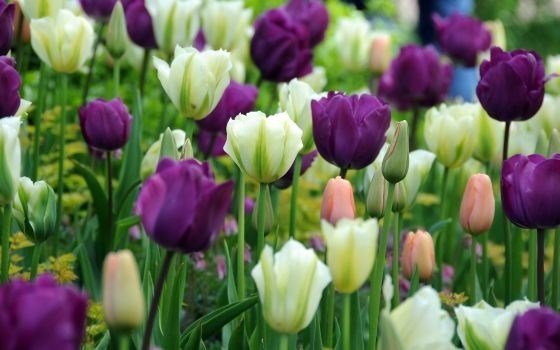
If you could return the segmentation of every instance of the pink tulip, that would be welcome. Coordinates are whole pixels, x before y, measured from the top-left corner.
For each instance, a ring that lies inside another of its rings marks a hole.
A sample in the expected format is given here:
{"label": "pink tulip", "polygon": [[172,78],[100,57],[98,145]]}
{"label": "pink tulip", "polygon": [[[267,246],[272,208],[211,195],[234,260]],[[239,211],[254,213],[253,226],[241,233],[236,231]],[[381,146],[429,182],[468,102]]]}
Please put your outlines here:
{"label": "pink tulip", "polygon": [[495,203],[491,180],[486,174],[473,174],[470,178],[467,184],[463,197],[460,209],[460,223],[464,230],[470,234],[477,235],[481,234],[489,230],[492,225],[495,211]]}
{"label": "pink tulip", "polygon": [[327,184],[323,196],[321,208],[321,218],[329,222],[334,225],[341,219],[344,218],[355,219],[355,205],[352,186],[349,181],[338,176],[334,179],[330,179]]}
{"label": "pink tulip", "polygon": [[417,267],[420,280],[428,280],[430,279],[435,268],[435,260],[434,243],[431,236],[428,232],[421,230],[417,230],[415,233],[409,232],[404,242],[401,259],[402,271],[405,276],[410,279],[413,275],[415,264]]}

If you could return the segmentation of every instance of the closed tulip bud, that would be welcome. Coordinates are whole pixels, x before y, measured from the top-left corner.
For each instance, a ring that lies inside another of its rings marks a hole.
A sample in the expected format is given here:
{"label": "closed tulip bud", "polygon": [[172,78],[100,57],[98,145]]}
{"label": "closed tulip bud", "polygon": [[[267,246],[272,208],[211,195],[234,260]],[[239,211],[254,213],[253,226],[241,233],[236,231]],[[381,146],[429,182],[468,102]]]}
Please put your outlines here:
{"label": "closed tulip bud", "polygon": [[393,211],[391,212],[401,212],[406,208],[408,203],[409,197],[408,192],[407,194],[408,189],[403,182],[398,182],[400,183],[395,184],[395,188],[393,201],[391,210]]}
{"label": "closed tulip bud", "polygon": [[154,65],[158,72],[158,77],[165,91],[175,106],[183,116],[197,120],[205,118],[217,105],[230,82],[230,71],[232,66],[229,53],[221,50],[217,51],[211,50],[200,52],[192,47],[183,48],[178,45],[175,50],[175,55],[171,65],[161,59],[154,57]]}
{"label": "closed tulip bud", "polygon": [[477,235],[481,234],[489,230],[492,224],[494,218],[495,204],[491,179],[485,174],[473,174],[470,178],[467,184],[460,207],[460,223],[464,230],[470,234]]}
{"label": "closed tulip bud", "polygon": [[377,74],[381,74],[386,71],[389,66],[391,61],[392,52],[392,42],[391,35],[386,32],[379,31],[372,33],[372,40],[369,61],[369,68],[372,72]]}
{"label": "closed tulip bud", "polygon": [[322,230],[327,249],[327,264],[331,273],[334,286],[337,291],[345,294],[352,293],[359,289],[368,278],[373,266],[377,249],[378,224],[376,219],[371,219],[364,221],[361,219],[349,220],[351,219],[342,219],[334,226],[326,221],[322,220]]}
{"label": "closed tulip bud", "polygon": [[123,7],[121,2],[118,0],[113,9],[109,21],[105,38],[106,40],[105,46],[113,59],[120,59],[125,54],[129,39],[126,26],[126,21]]}
{"label": "closed tulip bud", "polygon": [[321,218],[334,225],[341,219],[346,218],[351,219],[355,219],[356,212],[353,191],[351,183],[347,180],[338,176],[334,179],[330,179],[325,188],[323,195],[321,207]]}
{"label": "closed tulip bud", "polygon": [[405,239],[402,252],[401,259],[402,271],[405,276],[410,279],[413,274],[415,266],[417,267],[419,278],[422,280],[429,280],[431,277],[435,268],[435,262],[434,243],[431,236],[427,231],[417,230],[416,233],[412,232],[409,232]]}
{"label": "closed tulip bud", "polygon": [[389,182],[394,184],[399,182],[404,179],[408,171],[409,163],[409,147],[408,126],[406,121],[396,122],[396,126],[393,138],[389,147],[384,157],[382,165],[382,171],[383,175]]}
{"label": "closed tulip bud", "polygon": [[227,138],[224,150],[242,170],[245,174],[261,183],[271,183],[279,179],[288,171],[302,147],[302,131],[289,117],[286,113],[281,113],[267,117],[263,112],[251,112],[245,115],[238,115],[235,119],[231,119],[227,125]]}
{"label": "closed tulip bud", "polygon": [[28,20],[39,18],[56,16],[59,10],[63,8],[65,4],[65,0],[18,0],[19,3],[22,9],[25,16]]}
{"label": "closed tulip bud", "polygon": [[353,18],[343,18],[338,21],[336,30],[333,39],[337,48],[336,52],[343,67],[351,71],[358,71],[365,70],[368,66],[368,62],[371,50],[372,38],[369,26],[369,22],[362,16]]}
{"label": "closed tulip bud", "polygon": [[[164,134],[160,134],[159,140],[153,143],[148,149],[142,160],[140,174],[141,172],[141,178],[144,179],[151,175],[155,172],[157,165],[160,159],[160,156],[162,152],[162,140]],[[177,154],[179,154],[181,148],[185,143],[186,135],[184,131],[179,129],[171,130],[171,134],[174,139],[174,143],[177,148]]]}
{"label": "closed tulip bud", "polygon": [[21,100],[19,91],[21,86],[21,78],[16,68],[15,60],[6,56],[0,57],[0,102],[0,118],[17,115],[18,110],[21,106]]}
{"label": "closed tulip bud", "polygon": [[436,154],[438,161],[446,167],[451,168],[461,167],[472,155],[475,144],[473,136],[475,116],[479,113],[477,104],[463,103],[465,104],[447,106],[443,104],[438,107],[434,107],[428,110],[426,114],[426,120],[424,132],[426,142],[429,150]]}
{"label": "closed tulip bud", "polygon": [[[274,227],[276,223],[276,219],[270,193],[268,186],[267,186],[265,191],[264,198],[264,212],[265,210],[264,219],[264,228],[265,232],[270,232]],[[252,216],[252,223],[254,228],[257,229],[258,227],[258,210],[253,210],[251,214]],[[254,205],[258,208],[259,204],[260,196]]]}
{"label": "closed tulip bud", "polygon": [[207,3],[201,13],[202,21],[202,28],[208,45],[215,49],[223,49],[232,52],[236,52],[240,53],[247,50],[252,29],[251,24],[252,10],[244,7],[244,1],[217,1]]}
{"label": "closed tulip bud", "polygon": [[18,137],[21,121],[19,117],[10,117],[0,119],[0,207],[12,202],[16,194],[20,176],[21,166],[21,149],[20,142]]}
{"label": "closed tulip bud", "polygon": [[125,14],[128,34],[133,43],[145,49],[152,49],[157,48],[156,37],[155,39],[153,20],[144,0],[129,0],[123,4],[125,10]]}
{"label": "closed tulip bud", "polygon": [[28,177],[22,177],[19,182],[18,191],[15,197],[13,215],[20,228],[29,240],[35,243],[41,243],[50,237],[54,232],[56,228],[56,222],[57,212],[55,191],[44,181],[38,181],[34,183]]}
{"label": "closed tulip bud", "polygon": [[15,4],[7,4],[3,2],[0,2],[0,56],[6,55],[11,49],[14,31],[14,26]]}
{"label": "closed tulip bud", "polygon": [[64,73],[73,73],[81,69],[87,59],[91,57],[93,52],[94,32],[92,26],[85,18],[77,16],[68,10],[63,9],[58,12],[56,16],[31,20],[31,43],[34,50],[41,60],[56,71]]}
{"label": "closed tulip bud", "polygon": [[380,170],[376,170],[374,174],[370,183],[366,200],[366,209],[369,215],[372,217],[379,219],[383,218],[385,212],[385,208],[387,203],[388,182],[383,176]]}
{"label": "closed tulip bud", "polygon": [[123,250],[115,253],[110,253],[106,256],[103,267],[103,308],[105,321],[111,329],[122,331],[130,331],[141,325],[144,320],[144,299],[137,265],[133,254],[128,250]]}
{"label": "closed tulip bud", "polygon": [[313,318],[315,314],[321,298],[323,290],[331,281],[331,276],[328,267],[318,259],[313,249],[307,249],[297,241],[291,239],[274,255],[271,247],[267,246],[263,249],[258,263],[253,269],[251,273],[257,287],[264,317],[269,326],[279,333],[294,334],[307,327]]}

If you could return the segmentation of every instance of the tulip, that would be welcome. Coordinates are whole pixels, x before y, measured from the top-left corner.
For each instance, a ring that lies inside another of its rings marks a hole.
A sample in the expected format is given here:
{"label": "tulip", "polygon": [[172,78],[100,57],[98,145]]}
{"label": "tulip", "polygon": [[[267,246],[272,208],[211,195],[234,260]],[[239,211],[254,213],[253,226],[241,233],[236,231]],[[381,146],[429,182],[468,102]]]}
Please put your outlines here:
{"label": "tulip", "polygon": [[79,0],[80,4],[85,13],[89,16],[98,19],[102,20],[106,20],[110,16],[117,1],[118,0]]}
{"label": "tulip", "polygon": [[466,350],[484,349],[504,349],[508,335],[513,321],[516,315],[524,313],[527,310],[538,307],[538,303],[531,303],[527,301],[516,301],[510,304],[505,308],[496,308],[491,306],[483,300],[472,307],[468,307],[461,305],[454,310],[458,321],[457,332],[463,345]]}
{"label": "tulip", "polygon": [[478,55],[479,54],[489,49],[492,41],[492,37],[490,31],[486,28],[482,22],[470,16],[455,12],[446,18],[442,18],[437,14],[433,16],[433,19],[439,42],[443,51],[460,64],[469,67],[476,67]]}
{"label": "tulip", "polygon": [[418,275],[421,280],[428,280],[430,279],[435,268],[435,262],[434,243],[431,236],[427,231],[418,230],[415,232],[409,232],[405,239],[401,259],[402,271],[405,276],[410,279],[412,277],[415,267],[417,267]]}
{"label": "tulip", "polygon": [[258,68],[263,79],[278,82],[287,82],[294,78],[304,76],[312,71],[312,53],[309,41],[309,34],[307,28],[302,24],[291,16],[287,11],[280,9],[272,9],[262,14],[254,23],[254,34],[251,40],[250,49],[250,53],[253,61]]}
{"label": "tulip", "polygon": [[504,161],[501,176],[501,187],[502,203],[505,214],[515,225],[525,228],[540,229],[554,228],[560,224],[560,209],[557,203],[560,198],[560,188],[558,184],[560,180],[560,155],[556,154],[549,158],[536,154],[527,156],[523,155],[516,155]]}
{"label": "tulip", "polygon": [[[528,124],[531,124],[531,128],[535,130],[542,130],[546,136],[547,139],[549,139],[553,129],[560,129],[560,118],[558,118],[557,112],[560,108],[560,96],[556,95],[545,94],[542,106],[532,119],[528,120]],[[556,79],[551,80],[556,82]]]}
{"label": "tulip", "polygon": [[361,219],[352,220],[343,218],[334,226],[323,220],[321,226],[327,249],[327,254],[326,261],[332,276],[332,280],[335,288],[338,292],[346,294],[352,293],[359,289],[369,277],[373,266],[377,249],[377,239],[379,231],[378,223],[376,219],[371,219],[364,221]]}
{"label": "tulip", "polygon": [[105,321],[110,328],[123,331],[129,331],[134,329],[141,325],[144,319],[144,299],[137,265],[133,254],[128,250],[123,250],[115,253],[109,253],[106,257],[103,266],[103,296],[102,296]]}
{"label": "tulip", "polygon": [[382,168],[382,172],[385,179],[391,183],[396,184],[405,178],[407,174],[409,166],[409,148],[408,125],[406,121],[396,122],[396,125],[394,135],[390,145],[383,159]]}
{"label": "tulip", "polygon": [[198,146],[199,151],[206,157],[218,157],[225,156],[227,153],[223,150],[226,142],[226,136],[225,132],[213,133],[204,130],[200,130],[198,134],[196,139]]}
{"label": "tulip", "polygon": [[19,117],[0,118],[0,202],[0,206],[6,205],[12,202],[16,194],[20,176],[21,166],[21,149],[20,142],[18,137],[21,121]]}
{"label": "tulip", "polygon": [[384,178],[380,169],[375,170],[368,189],[366,200],[366,209],[368,214],[372,217],[379,219],[383,218],[385,213],[385,209],[387,204],[388,183],[386,179]]}
{"label": "tulip", "polygon": [[232,66],[229,53],[221,50],[215,51],[211,50],[200,52],[191,47],[183,48],[178,45],[175,49],[175,57],[170,65],[161,59],[154,57],[154,65],[158,72],[158,77],[165,91],[179,112],[185,116],[197,120],[205,118],[217,105],[230,82],[230,71]]}
{"label": "tulip", "polygon": [[200,129],[213,133],[225,133],[227,124],[230,119],[234,119],[239,114],[244,114],[248,113],[254,109],[255,104],[258,94],[258,89],[253,85],[236,83],[238,82],[232,80],[229,84],[215,108],[203,119],[197,121],[197,124]]}
{"label": "tulip", "polygon": [[385,99],[398,108],[402,110],[421,107],[431,107],[443,101],[446,95],[451,82],[452,74],[452,65],[441,63],[437,52],[432,46],[422,47],[411,44],[401,48],[397,57],[393,59],[388,69],[380,78],[378,90],[379,96]]}
{"label": "tulip", "polygon": [[33,19],[47,17],[52,17],[56,16],[59,11],[63,8],[65,4],[65,0],[17,0],[21,7],[25,16],[28,20]]}
{"label": "tulip", "polygon": [[381,31],[376,31],[371,34],[372,40],[369,58],[369,68],[372,72],[377,74],[381,74],[387,70],[390,64],[392,55],[392,41],[391,36],[389,33]]}
{"label": "tulip", "polygon": [[157,48],[157,46],[152,17],[145,4],[145,0],[131,0],[126,4],[122,3],[125,10],[125,14],[128,34],[133,43],[141,47],[147,49],[152,49]]}
{"label": "tulip", "polygon": [[448,168],[454,168],[459,167],[465,163],[472,155],[475,146],[474,141],[473,134],[475,130],[475,119],[479,111],[477,104],[464,103],[459,105],[454,105],[448,106],[443,104],[438,107],[434,107],[428,110],[424,129],[424,136],[429,150],[435,153],[439,162]]}
{"label": "tulip", "polygon": [[[294,174],[295,168],[293,163],[292,165],[286,174],[272,184],[280,189],[285,189],[291,186],[293,181]],[[311,152],[302,156],[302,163],[300,171],[300,176],[304,175],[305,173],[312,165],[317,156],[318,152],[315,150]]]}
{"label": "tulip", "polygon": [[326,265],[319,260],[312,249],[307,249],[297,241],[291,239],[274,255],[271,247],[267,246],[263,249],[258,263],[253,269],[251,274],[256,284],[262,306],[262,313],[269,326],[279,333],[294,334],[307,327],[313,318],[315,314],[321,298],[323,290],[331,281],[331,275]]}
{"label": "tulip", "polygon": [[523,50],[517,50],[509,52],[504,51],[498,47],[492,47],[490,60],[485,60],[480,67],[480,74],[481,78],[476,89],[477,96],[481,104],[491,117],[497,120],[506,122],[526,120],[534,116],[541,106],[544,96],[544,85],[546,80],[543,61],[537,53]]}
{"label": "tulip", "polygon": [[494,218],[495,204],[491,179],[485,174],[476,174],[471,176],[465,189],[460,209],[460,221],[461,225],[465,231],[473,235],[479,235],[489,230],[492,224]]}
{"label": "tulip", "polygon": [[[91,25],[85,18],[76,16],[68,10],[63,9],[58,12],[56,16],[31,20],[31,43],[34,50],[41,60],[56,71],[64,73],[74,73],[82,68],[86,60],[92,56],[93,50],[93,43],[95,34]],[[67,29],[72,27],[72,31]]]}
{"label": "tulip", "polygon": [[312,120],[311,103],[314,98],[318,97],[312,88],[306,83],[297,79],[293,79],[287,84],[281,84],[279,88],[279,105],[281,110],[286,112],[295,123],[301,128],[303,133],[302,140],[304,147],[301,149],[300,154],[306,154],[312,151],[314,148],[312,129]]}
{"label": "tulip", "polygon": [[14,26],[15,4],[7,4],[3,2],[0,2],[0,56],[6,55],[11,49],[14,32]]}
{"label": "tulip", "polygon": [[80,125],[82,134],[88,145],[96,149],[104,151],[112,151],[124,147],[129,137],[132,120],[132,116],[130,115],[126,106],[118,97],[110,101],[101,99],[97,99],[80,108],[79,113]]}
{"label": "tulip", "polygon": [[0,287],[0,343],[3,349],[9,350],[22,349],[42,349],[46,350],[77,349],[81,347],[85,332],[88,300],[85,293],[70,285],[59,285],[51,275],[42,275],[32,282],[15,279],[8,282]]}
{"label": "tulip", "polygon": [[188,253],[205,250],[209,247],[222,226],[231,201],[233,183],[229,181],[219,185],[214,181],[208,163],[199,164],[196,160],[186,160],[179,162],[166,158],[158,163],[157,172],[149,178],[144,184],[137,200],[135,210],[141,219],[148,236],[160,245],[170,250]]}
{"label": "tulip", "polygon": [[[161,149],[162,144],[163,132],[157,141],[152,144],[148,149],[142,160],[140,169],[141,178],[144,179],[151,175],[155,172],[158,163],[160,159]],[[180,129],[175,129],[170,132],[174,139],[174,143],[177,148],[177,155],[185,143],[186,135],[184,131]]]}
{"label": "tulip", "polygon": [[26,177],[22,177],[19,182],[19,186],[14,200],[13,215],[20,228],[29,240],[37,244],[43,242],[53,234],[56,229],[57,210],[56,205],[56,196],[54,190],[44,181],[40,181],[34,182]]}
{"label": "tulip", "polygon": [[[405,178],[395,186],[395,197],[392,209],[393,212],[400,211],[411,207],[413,204],[419,192],[422,183],[426,180],[435,159],[435,154],[432,153],[425,150],[415,150],[409,154],[409,169]],[[400,202],[402,198],[405,202]]]}
{"label": "tulip", "polygon": [[560,315],[552,309],[546,308],[535,308],[527,311],[521,315],[518,315],[513,322],[505,346],[505,350],[526,350],[553,349],[557,347],[560,342]]}
{"label": "tulip", "polygon": [[19,90],[21,86],[21,78],[15,67],[15,62],[11,57],[4,56],[0,58],[0,102],[0,118],[10,116],[14,116],[18,110],[21,101],[20,98]]}
{"label": "tulip", "polygon": [[120,59],[125,53],[130,40],[128,36],[126,25],[126,20],[123,7],[121,2],[118,0],[114,7],[110,17],[106,34],[106,41],[105,46],[113,59]]}
{"label": "tulip", "polygon": [[491,46],[497,46],[503,49],[507,48],[506,47],[507,41],[505,29],[502,21],[498,20],[492,21],[485,21],[484,24],[491,34],[492,43]]}
{"label": "tulip", "polygon": [[352,18],[342,18],[338,21],[336,30],[333,38],[336,49],[336,53],[340,62],[345,69],[352,71],[359,71],[364,70],[368,67],[368,63],[372,42],[372,35],[369,28],[369,22],[362,16]]}
{"label": "tulip", "polygon": [[265,184],[271,183],[279,179],[288,171],[302,147],[302,131],[289,117],[286,113],[281,113],[267,117],[263,112],[251,112],[246,115],[240,115],[235,119],[230,120],[227,125],[227,138],[224,149],[245,174],[259,182]]}
{"label": "tulip", "polygon": [[[503,124],[489,117],[485,110],[479,107],[479,113],[476,114],[474,120],[474,143],[473,158],[474,158],[481,162],[487,163],[495,159],[499,152],[502,146],[503,134]],[[512,136],[510,132],[510,137]]]}
{"label": "tulip", "polygon": [[349,181],[338,176],[334,179],[330,179],[327,184],[324,191],[321,207],[321,218],[334,225],[343,218],[354,219],[356,212],[352,186]]}
{"label": "tulip", "polygon": [[329,13],[323,1],[319,0],[290,0],[285,6],[285,10],[294,18],[304,25],[308,29],[310,44],[313,47],[319,44],[323,39],[329,23]]}
{"label": "tulip", "polygon": [[314,91],[318,93],[322,91],[327,84],[327,80],[326,71],[324,67],[318,66],[314,66],[312,72],[298,79],[306,83],[313,88]]}
{"label": "tulip", "polygon": [[346,96],[341,93],[330,92],[327,97],[312,102],[313,136],[320,155],[326,160],[344,170],[349,168],[360,169],[373,162],[379,153],[386,139],[385,135],[389,127],[391,117],[389,106],[376,97],[368,94]]}
{"label": "tulip", "polygon": [[245,55],[245,51],[247,51],[250,34],[252,30],[251,25],[252,10],[244,7],[244,1],[214,1],[207,4],[202,11],[201,15],[202,19],[202,27],[207,44],[214,49],[223,49],[233,53],[234,52],[239,55]]}

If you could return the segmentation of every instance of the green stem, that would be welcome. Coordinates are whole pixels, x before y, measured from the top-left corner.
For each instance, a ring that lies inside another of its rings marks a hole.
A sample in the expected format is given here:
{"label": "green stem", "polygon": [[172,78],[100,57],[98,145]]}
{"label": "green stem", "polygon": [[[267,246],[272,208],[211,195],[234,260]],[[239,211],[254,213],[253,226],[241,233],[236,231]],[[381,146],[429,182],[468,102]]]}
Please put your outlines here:
{"label": "green stem", "polygon": [[416,149],[416,131],[418,123],[420,112],[419,108],[414,108],[412,112],[412,119],[410,132],[409,137],[409,141],[410,149],[411,151]]}
{"label": "green stem", "polygon": [[554,310],[558,310],[559,300],[559,295],[560,273],[560,229],[555,229],[554,252],[553,264],[552,281],[552,293],[551,306]]}
{"label": "green stem", "polygon": [[102,36],[102,31],[105,25],[105,22],[101,22],[98,27],[96,38],[93,49],[93,55],[90,61],[88,72],[84,86],[82,97],[82,105],[86,104],[89,91],[94,67],[96,59],[96,55]]}
{"label": "green stem", "polygon": [[369,350],[376,350],[377,336],[381,298],[383,274],[386,261],[386,252],[388,236],[391,223],[391,212],[395,187],[395,184],[389,183],[386,207],[384,216],[383,227],[375,260],[374,268],[370,280],[370,318],[369,339],[370,339]]}
{"label": "green stem", "polygon": [[544,271],[545,239],[545,235],[546,231],[543,229],[537,229],[537,281],[538,300],[539,300],[541,306],[546,306],[545,297]]}
{"label": "green stem", "polygon": [[142,64],[140,73],[139,86],[140,94],[142,98],[144,95],[145,84],[146,76],[149,60],[150,53],[150,49],[145,49]]}
{"label": "green stem", "polygon": [[328,288],[327,303],[326,326],[326,338],[325,345],[330,348],[334,348],[334,336],[333,332],[334,326],[334,320],[335,298],[335,292],[334,285],[331,283]]}
{"label": "green stem", "polygon": [[410,287],[409,291],[408,296],[409,297],[413,296],[418,290],[419,288],[419,273],[417,264],[415,264],[414,267],[412,278],[410,283]]}
{"label": "green stem", "polygon": [[113,78],[114,92],[114,96],[117,97],[119,96],[120,84],[120,59],[115,59],[113,69]]}
{"label": "green stem", "polygon": [[119,346],[119,350],[129,350],[129,337],[126,335],[119,335],[118,338]]}
{"label": "green stem", "polygon": [[488,300],[489,294],[489,271],[490,265],[489,267],[488,250],[488,233],[484,233],[482,236],[482,268],[483,266],[482,273],[482,284],[483,294],[484,300]]}
{"label": "green stem", "polygon": [[342,350],[351,350],[351,335],[350,337],[351,331],[351,294],[344,294],[343,297],[343,335]]}
{"label": "green stem", "polygon": [[58,175],[57,192],[57,215],[56,228],[54,234],[54,243],[53,248],[55,257],[57,255],[58,241],[60,236],[63,211],[63,198],[64,176],[65,145],[66,114],[67,88],[68,78],[63,72],[59,76],[60,84],[60,100],[61,111],[59,119],[59,133],[58,137],[59,141]]}
{"label": "green stem", "polygon": [[242,301],[245,297],[245,274],[244,270],[245,264],[244,258],[245,246],[245,178],[243,172],[239,170],[239,174],[237,188],[237,220],[238,230],[237,253],[237,286],[239,297]]}
{"label": "green stem", "polygon": [[289,336],[285,334],[281,334],[279,338],[279,350],[289,350]]}
{"label": "green stem", "polygon": [[[511,299],[513,285],[512,284],[512,278],[513,280],[512,272],[513,270],[511,265],[512,263],[512,248],[511,235],[510,231],[509,222],[505,215],[505,212],[503,212],[504,232],[505,254],[505,265],[504,272],[505,276],[504,280],[505,284],[504,289],[504,301],[506,305],[510,303]],[[508,154],[509,142],[509,138],[511,122],[506,122],[505,125],[503,143],[502,161],[506,161]]]}
{"label": "green stem", "polygon": [[38,266],[41,257],[42,249],[44,244],[43,242],[40,242],[36,243],[33,249],[31,266],[30,279],[34,279],[37,274]]}
{"label": "green stem", "polygon": [[12,204],[5,205],[3,211],[2,226],[2,230],[1,245],[2,253],[1,260],[2,258],[1,273],[1,282],[6,282],[9,278],[10,253],[9,244],[9,240],[11,232]]}
{"label": "green stem", "polygon": [[[439,271],[437,275],[436,284],[437,289],[441,289],[443,286],[443,257],[445,244],[444,239],[445,235],[445,228],[442,228],[438,235],[436,245],[436,256],[437,264]],[[443,172],[441,188],[440,197],[440,220],[444,220],[446,217],[446,213],[445,200],[447,191],[447,187],[449,175],[449,168],[444,166],[444,172]]]}
{"label": "green stem", "polygon": [[35,182],[38,177],[38,173],[40,161],[40,149],[41,125],[41,121],[45,107],[45,102],[47,93],[48,71],[46,64],[41,61],[38,95],[37,109],[34,113],[34,126],[33,151],[33,157],[32,178]]}
{"label": "green stem", "polygon": [[269,190],[266,184],[261,183],[259,189],[257,210],[257,229],[258,227],[257,235],[257,256],[261,256],[260,255],[264,247],[265,225],[265,202],[266,196],[265,191]]}
{"label": "green stem", "polygon": [[533,232],[529,231],[529,257],[528,268],[527,289],[527,293],[528,299],[532,301],[536,301],[537,297],[537,282],[536,278],[537,274],[537,235]]}
{"label": "green stem", "polygon": [[294,167],[292,186],[290,206],[290,215],[289,234],[292,239],[295,235],[296,222],[297,206],[297,199],[299,183],[299,179],[302,165],[302,156],[298,154],[295,160]]}
{"label": "green stem", "polygon": [[393,284],[395,285],[392,303],[392,307],[394,308],[398,306],[400,302],[399,274],[399,256],[400,248],[399,250],[400,240],[400,230],[399,226],[400,220],[400,213],[396,211],[395,216],[395,228],[393,232],[393,249],[392,264]]}
{"label": "green stem", "polygon": [[23,50],[24,46],[23,39],[23,31],[24,17],[23,12],[20,8],[19,14],[19,18],[18,25],[16,29],[16,57],[17,69],[21,76],[25,75],[24,74],[23,65]]}
{"label": "green stem", "polygon": [[477,243],[475,237],[476,236],[471,236],[471,253],[470,276],[470,285],[471,289],[470,294],[471,303],[472,305],[476,304],[477,300],[476,291],[476,286],[477,280],[476,276],[477,260],[477,256],[476,247]]}
{"label": "green stem", "polygon": [[113,245],[114,235],[114,227],[113,194],[113,186],[112,182],[113,178],[112,163],[112,156],[111,151],[106,151],[106,159],[107,175],[106,179],[107,183],[108,213],[108,228],[109,232],[106,233],[107,237],[106,242],[106,251],[109,251]]}

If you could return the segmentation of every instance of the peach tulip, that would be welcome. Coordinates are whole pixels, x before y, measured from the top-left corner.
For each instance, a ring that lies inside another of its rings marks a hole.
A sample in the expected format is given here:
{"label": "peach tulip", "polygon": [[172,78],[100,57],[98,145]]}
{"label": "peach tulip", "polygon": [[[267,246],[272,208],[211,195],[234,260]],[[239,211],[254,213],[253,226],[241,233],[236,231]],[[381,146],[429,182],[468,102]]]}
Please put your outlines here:
{"label": "peach tulip", "polygon": [[413,275],[415,264],[417,267],[420,280],[428,280],[430,279],[435,268],[435,260],[434,243],[431,236],[428,232],[422,230],[418,230],[415,232],[409,232],[405,240],[401,257],[402,272],[409,280]]}
{"label": "peach tulip", "polygon": [[354,219],[356,210],[355,205],[352,186],[349,181],[338,176],[334,179],[330,179],[327,184],[323,196],[321,208],[321,218],[334,225],[342,218]]}
{"label": "peach tulip", "polygon": [[491,180],[487,174],[473,174],[470,178],[467,184],[463,197],[460,209],[460,221],[461,225],[465,231],[473,235],[479,235],[489,230],[492,225],[495,211],[495,203]]}

